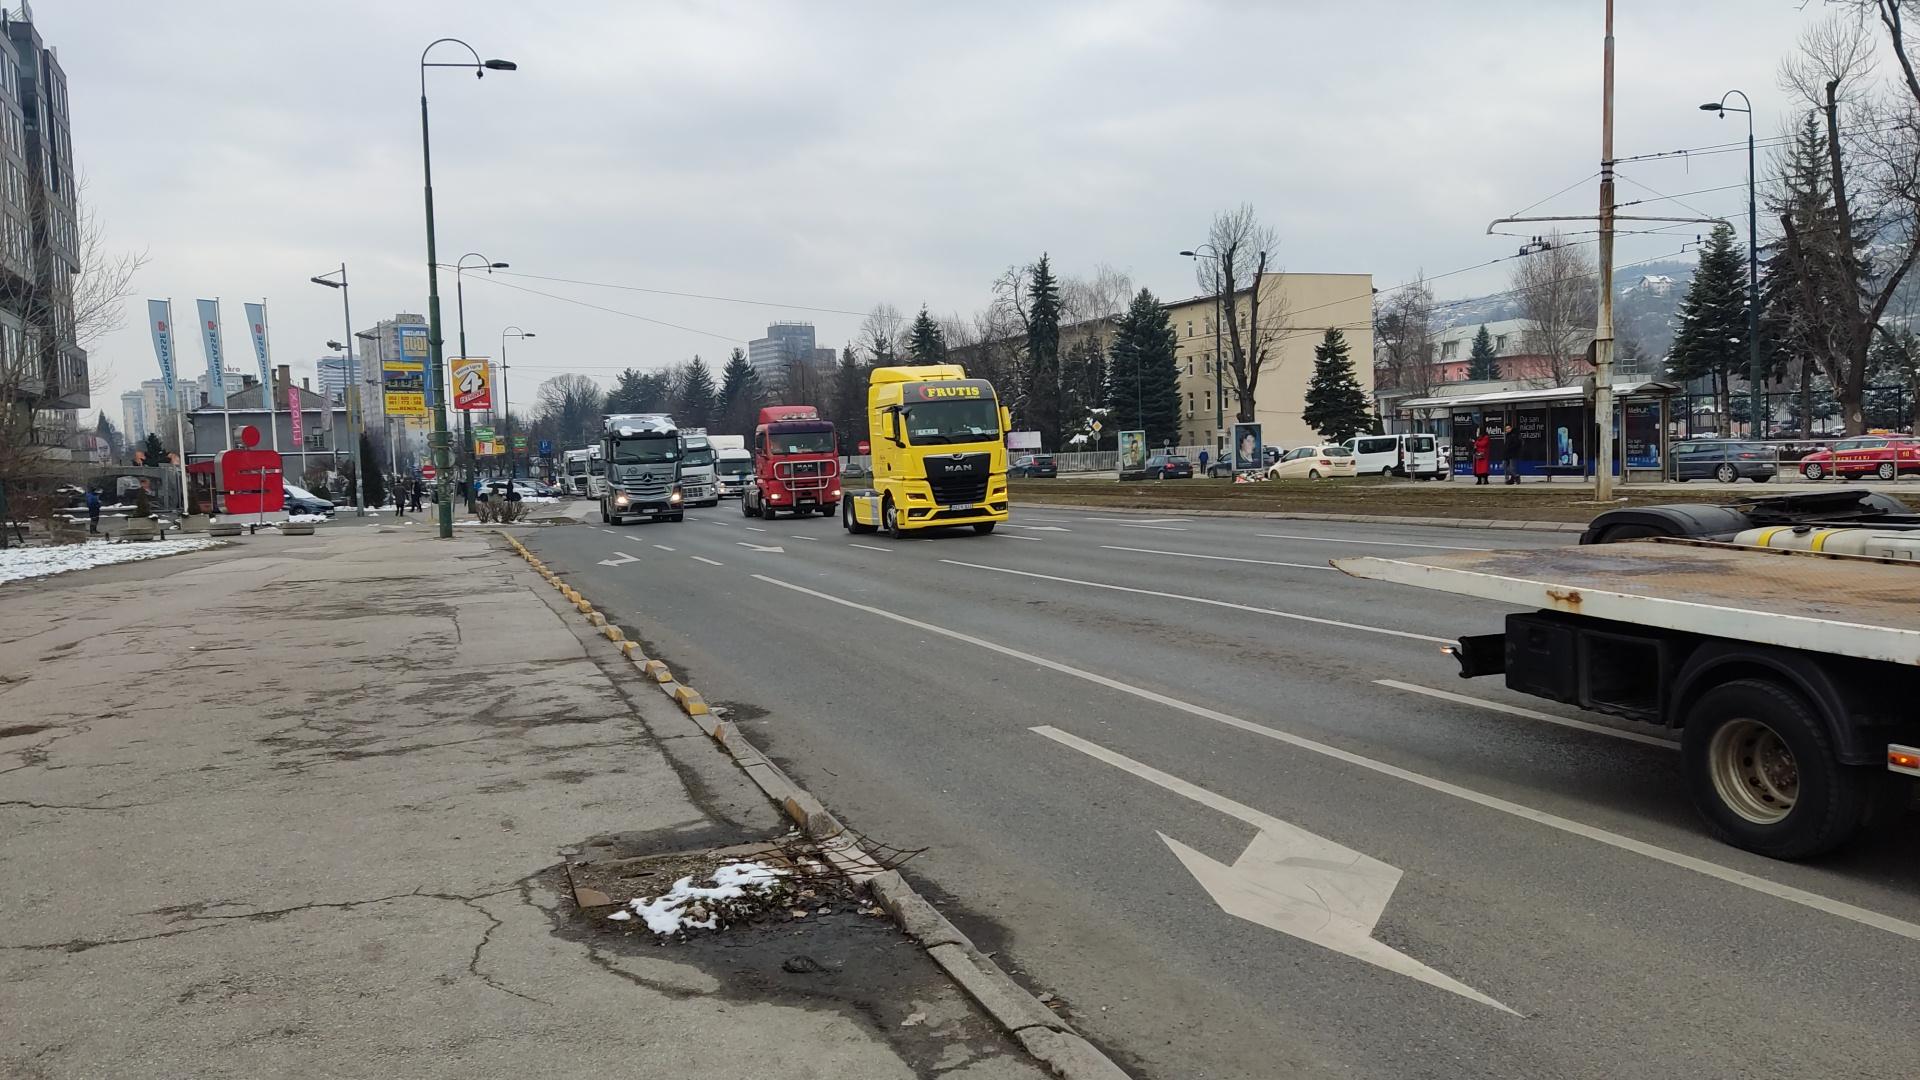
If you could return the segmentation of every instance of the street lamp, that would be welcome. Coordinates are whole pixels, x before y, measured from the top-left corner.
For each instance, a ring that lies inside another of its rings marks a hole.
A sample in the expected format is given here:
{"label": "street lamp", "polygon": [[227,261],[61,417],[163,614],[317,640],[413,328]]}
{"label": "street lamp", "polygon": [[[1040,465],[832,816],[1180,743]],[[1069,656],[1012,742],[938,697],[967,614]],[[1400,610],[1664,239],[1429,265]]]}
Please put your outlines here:
{"label": "street lamp", "polygon": [[[360,453],[360,424],[358,382],[356,367],[351,343],[353,336],[347,271],[343,261],[338,270],[311,277],[310,282],[341,291],[343,306],[343,316],[347,332],[345,343],[329,341],[329,348],[344,350],[346,363],[346,384],[345,389],[350,445],[350,457],[354,465],[355,480],[352,495],[356,516],[364,516],[361,471],[364,467]],[[338,280],[331,280],[337,274]]]}
{"label": "street lamp", "polygon": [[1213,245],[1208,243],[1199,246],[1209,252],[1204,254],[1199,250],[1183,250],[1179,254],[1192,258],[1211,258],[1217,265],[1216,312],[1214,323],[1215,346],[1213,360],[1215,379],[1216,429],[1215,434],[1215,453],[1223,452],[1221,440],[1225,433],[1224,418],[1223,357],[1221,351],[1221,328],[1225,283],[1224,268],[1220,267],[1221,257]]}
{"label": "street lamp", "polygon": [[[456,297],[458,336],[460,356],[464,359],[467,355],[467,349],[464,326],[464,302],[461,273],[468,268],[492,270],[508,268],[509,264],[504,262],[492,262],[484,255],[471,252],[462,256],[456,266]],[[471,410],[461,410],[461,416],[468,497],[473,498],[475,474],[475,467],[471,425]],[[466,261],[471,258],[480,259],[479,263],[469,268]]]}
{"label": "street lamp", "polygon": [[[1762,418],[1763,410],[1762,373],[1758,335],[1757,246],[1757,225],[1756,158],[1753,115],[1750,100],[1744,92],[1736,89],[1728,91],[1719,102],[1700,104],[1699,110],[1714,112],[1723,120],[1727,112],[1745,113],[1748,119],[1749,133],[1747,142],[1749,173],[1749,282],[1747,308],[1747,326],[1749,351],[1750,411],[1750,434],[1765,438],[1765,422]],[[1745,107],[1733,107],[1726,104],[1727,99],[1736,94],[1741,97]]]}
{"label": "street lamp", "polygon": [[525,331],[516,325],[503,329],[502,334],[500,364],[503,425],[506,437],[509,483],[516,476],[513,437],[507,387],[507,338],[511,336],[523,339],[536,337],[536,333]]}
{"label": "street lamp", "polygon": [[[377,371],[384,380],[385,369],[384,343],[378,331],[357,331],[354,336],[361,340],[373,342],[373,348],[376,354],[374,365],[370,367],[365,382],[370,396],[381,389],[381,381],[374,376]],[[398,440],[394,436],[394,416],[387,411],[383,396],[383,440],[388,444],[390,459],[390,473],[397,476],[399,472]],[[369,346],[362,345],[362,357]],[[404,419],[401,427],[404,432]]]}
{"label": "street lamp", "polygon": [[[427,254],[429,277],[429,342],[435,405],[433,418],[432,450],[436,468],[439,535],[443,540],[452,538],[452,510],[447,478],[451,465],[449,452],[446,407],[446,387],[437,282],[437,264],[431,171],[429,113],[425,79],[428,67],[472,68],[477,78],[483,77],[486,70],[512,71],[518,68],[513,62],[499,59],[482,59],[470,45],[455,38],[442,38],[431,42],[422,52],[420,61],[421,113]],[[473,57],[472,61],[428,62],[427,57],[435,47],[444,43],[458,44]]]}

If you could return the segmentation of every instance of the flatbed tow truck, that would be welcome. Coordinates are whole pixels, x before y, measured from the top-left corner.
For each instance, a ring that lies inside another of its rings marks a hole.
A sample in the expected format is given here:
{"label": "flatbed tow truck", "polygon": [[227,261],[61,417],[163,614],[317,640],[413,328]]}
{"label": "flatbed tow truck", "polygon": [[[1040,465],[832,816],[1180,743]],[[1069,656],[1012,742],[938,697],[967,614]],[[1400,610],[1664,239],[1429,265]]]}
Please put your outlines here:
{"label": "flatbed tow truck", "polygon": [[1503,675],[1510,689],[1562,703],[1679,730],[1685,782],[1710,831],[1727,842],[1778,859],[1806,858],[1838,847],[1869,821],[1909,807],[1920,772],[1920,519],[1885,497],[1848,492],[1757,500],[1740,507],[1676,506],[1613,511],[1596,518],[1578,546],[1519,551],[1461,552],[1427,557],[1339,559],[1333,565],[1351,576],[1424,588],[1530,609],[1506,615],[1503,633],[1467,634],[1448,647],[1464,678]]}

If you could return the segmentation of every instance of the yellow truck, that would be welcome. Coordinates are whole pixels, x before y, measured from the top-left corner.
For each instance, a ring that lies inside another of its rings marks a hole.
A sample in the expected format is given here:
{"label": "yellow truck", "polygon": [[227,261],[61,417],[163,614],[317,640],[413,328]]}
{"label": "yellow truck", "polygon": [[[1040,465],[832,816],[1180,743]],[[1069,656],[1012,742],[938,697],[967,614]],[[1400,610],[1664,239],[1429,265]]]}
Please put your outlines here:
{"label": "yellow truck", "polygon": [[852,534],[883,530],[896,540],[921,529],[968,525],[985,535],[1009,517],[1005,432],[1011,421],[987,380],[970,379],[958,364],[875,368],[871,373],[867,400],[873,486],[846,492],[842,500],[843,527]]}

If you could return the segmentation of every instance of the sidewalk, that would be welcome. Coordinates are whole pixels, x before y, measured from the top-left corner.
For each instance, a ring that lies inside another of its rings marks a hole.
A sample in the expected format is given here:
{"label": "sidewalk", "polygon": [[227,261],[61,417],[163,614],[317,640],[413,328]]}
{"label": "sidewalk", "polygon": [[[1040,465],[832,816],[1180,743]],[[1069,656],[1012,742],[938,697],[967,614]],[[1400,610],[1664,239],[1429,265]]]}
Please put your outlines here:
{"label": "sidewalk", "polygon": [[787,826],[755,786],[656,691],[644,694],[604,644],[560,617],[551,591],[479,529],[442,542],[423,531],[382,528],[247,538],[229,547],[0,587],[0,960],[0,1074],[10,1077],[531,1076],[1026,1078],[1042,1074],[885,919],[815,919],[804,929],[740,929],[698,942],[659,945],[647,932],[615,933],[576,911],[559,864],[581,849],[640,856],[768,840]]}

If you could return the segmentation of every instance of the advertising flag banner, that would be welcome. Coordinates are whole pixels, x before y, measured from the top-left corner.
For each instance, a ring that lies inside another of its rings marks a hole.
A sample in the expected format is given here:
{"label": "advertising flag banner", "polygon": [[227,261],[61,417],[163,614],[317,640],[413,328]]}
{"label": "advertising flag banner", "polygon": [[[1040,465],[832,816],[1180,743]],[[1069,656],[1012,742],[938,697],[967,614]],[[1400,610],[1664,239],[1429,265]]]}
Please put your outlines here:
{"label": "advertising flag banner", "polygon": [[271,387],[272,383],[270,360],[270,349],[267,335],[266,310],[264,301],[260,303],[244,303],[243,307],[250,329],[254,349],[259,367],[261,383],[263,387]]}
{"label": "advertising flag banner", "polygon": [[289,384],[286,389],[290,423],[291,441],[295,450],[304,449],[303,412],[298,389]]}
{"label": "advertising flag banner", "polygon": [[211,405],[225,408],[226,396],[224,381],[224,369],[218,300],[197,299],[202,342],[208,366],[208,400]]}
{"label": "advertising flag banner", "polygon": [[147,301],[149,312],[149,321],[153,344],[165,386],[168,408],[174,408],[175,401],[176,370],[170,300],[151,300]]}
{"label": "advertising flag banner", "polygon": [[450,392],[455,408],[461,411],[492,410],[489,358],[483,357],[461,357],[450,360],[450,372],[453,386]]}

